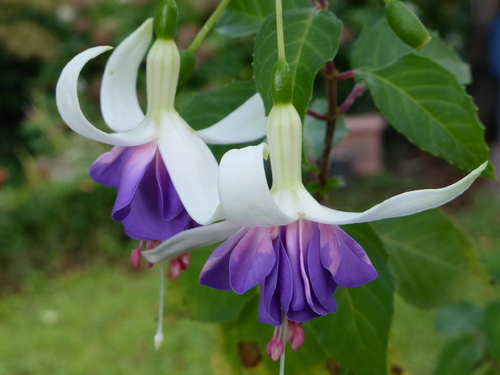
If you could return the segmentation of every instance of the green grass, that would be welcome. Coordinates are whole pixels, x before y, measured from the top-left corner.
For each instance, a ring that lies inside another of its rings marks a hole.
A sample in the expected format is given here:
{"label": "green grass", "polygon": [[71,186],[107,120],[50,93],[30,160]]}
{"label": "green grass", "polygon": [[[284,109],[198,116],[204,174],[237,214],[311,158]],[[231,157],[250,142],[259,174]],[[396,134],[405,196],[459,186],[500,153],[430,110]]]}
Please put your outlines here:
{"label": "green grass", "polygon": [[114,268],[97,265],[90,271],[63,275],[48,282],[32,282],[26,293],[4,297],[0,303],[0,375],[49,374],[53,375],[100,374],[112,375],[117,374],[211,374],[210,361],[218,331],[215,326],[178,318],[166,314],[164,332],[165,338],[162,348],[158,351],[154,350],[153,337],[155,333],[158,303],[158,267],[140,272],[134,272],[121,265]]}

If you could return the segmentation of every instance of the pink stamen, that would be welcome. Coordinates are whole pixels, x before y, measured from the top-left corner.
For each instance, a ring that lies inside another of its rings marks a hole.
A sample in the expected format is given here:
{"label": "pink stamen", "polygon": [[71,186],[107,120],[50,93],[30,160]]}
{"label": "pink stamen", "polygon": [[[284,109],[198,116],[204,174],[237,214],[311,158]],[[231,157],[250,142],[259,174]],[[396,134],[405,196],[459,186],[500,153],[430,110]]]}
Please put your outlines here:
{"label": "pink stamen", "polygon": [[302,345],[304,341],[305,337],[305,334],[303,329],[299,327],[296,327],[294,334],[294,336],[291,342],[291,346],[293,350],[295,350],[299,349]]}
{"label": "pink stamen", "polygon": [[133,267],[138,268],[140,267],[141,259],[141,248],[137,248],[133,250],[132,249],[131,258],[131,262],[133,266]]}
{"label": "pink stamen", "polygon": [[161,244],[161,241],[157,240],[150,240],[146,241],[146,249],[149,250],[153,249]]}
{"label": "pink stamen", "polygon": [[181,263],[178,258],[174,258],[176,259],[172,259],[170,263],[170,270],[171,274],[174,278],[178,278],[180,274],[181,270]]}
{"label": "pink stamen", "polygon": [[287,343],[292,343],[296,333],[298,326],[298,324],[297,323],[292,321],[288,321],[287,334],[287,340],[286,338]]}
{"label": "pink stamen", "polygon": [[281,339],[275,337],[271,339],[266,348],[266,353],[271,357],[273,361],[278,361],[281,356],[283,352],[284,348]]}
{"label": "pink stamen", "polygon": [[154,265],[155,264],[148,261],[146,265],[148,269],[149,268],[152,268]]}
{"label": "pink stamen", "polygon": [[179,261],[181,266],[181,270],[185,270],[184,271],[188,269],[188,266],[190,262],[190,253],[185,253],[177,258]]}

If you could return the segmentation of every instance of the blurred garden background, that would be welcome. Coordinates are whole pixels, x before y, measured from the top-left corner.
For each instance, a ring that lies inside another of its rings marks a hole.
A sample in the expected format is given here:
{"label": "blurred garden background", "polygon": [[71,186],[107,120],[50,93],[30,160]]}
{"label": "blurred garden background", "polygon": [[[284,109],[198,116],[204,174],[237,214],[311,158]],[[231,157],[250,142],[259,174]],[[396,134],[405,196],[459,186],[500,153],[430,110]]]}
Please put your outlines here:
{"label": "blurred garden background", "polygon": [[[224,356],[217,325],[191,320],[192,312],[182,308],[184,297],[167,287],[165,342],[161,350],[155,352],[153,344],[158,304],[158,276],[154,269],[133,269],[129,263],[130,250],[138,246],[122,233],[121,223],[111,220],[110,213],[115,197],[114,189],[97,185],[88,176],[88,168],[95,159],[110,148],[73,133],[62,121],[57,111],[54,94],[56,82],[63,67],[73,56],[87,48],[99,45],[115,46],[147,18],[153,16],[158,5],[157,0],[0,0],[0,375],[61,374],[228,374],[230,370]],[[390,373],[423,375],[435,373],[439,358],[449,346],[468,339],[465,334],[482,335],[482,310],[498,311],[500,271],[500,183],[482,179],[462,196],[443,208],[467,236],[477,254],[476,267],[470,271],[470,280],[461,299],[446,308],[417,309],[397,297],[389,362]],[[499,119],[500,35],[496,35],[500,0],[413,0],[412,4],[426,26],[439,32],[471,65],[473,81],[468,90],[475,100],[495,160],[500,168]],[[332,192],[331,203],[339,209],[360,210],[402,191],[419,188],[444,186],[459,179],[464,173],[443,161],[418,150],[392,129],[379,130],[381,142],[381,169],[367,174],[356,173],[349,158],[333,158],[333,174],[343,174],[347,185]],[[194,76],[178,97],[177,107],[182,114],[196,93],[220,87],[235,80],[251,80],[253,37],[233,38],[212,31],[199,49]],[[336,63],[340,71],[349,69],[348,55],[352,41],[364,24],[372,24],[383,16],[383,2],[379,0],[330,0],[330,7],[344,22],[342,45]],[[177,39],[180,50],[185,49],[218,4],[217,0],[178,0],[180,18]],[[80,100],[85,114],[92,123],[104,126],[99,109],[100,81],[107,56],[101,56],[91,61],[82,73]],[[353,108],[353,114],[371,113],[376,110],[367,93]],[[486,358],[493,365],[484,370],[479,365],[475,373],[500,374],[500,363]],[[139,97],[144,100],[144,72],[142,68],[139,81]],[[346,97],[353,84],[339,84],[340,96]],[[337,374],[344,373],[334,366],[325,364],[324,373]],[[176,283],[183,283],[184,273]]]}

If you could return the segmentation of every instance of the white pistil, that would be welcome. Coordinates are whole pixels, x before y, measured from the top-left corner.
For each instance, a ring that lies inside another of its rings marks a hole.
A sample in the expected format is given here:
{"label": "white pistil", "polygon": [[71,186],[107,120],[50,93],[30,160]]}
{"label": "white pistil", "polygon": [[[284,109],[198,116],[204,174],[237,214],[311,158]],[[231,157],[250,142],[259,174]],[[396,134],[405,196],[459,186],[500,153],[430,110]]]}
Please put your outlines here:
{"label": "white pistil", "polygon": [[155,349],[159,350],[162,344],[163,340],[162,326],[163,324],[163,314],[165,287],[164,267],[164,263],[159,264],[160,272],[160,297],[158,317],[158,325],[157,332],[154,337]]}
{"label": "white pistil", "polygon": [[280,359],[280,371],[279,375],[284,375],[285,363],[285,358],[287,338],[288,326],[288,319],[284,316],[282,323],[282,330],[281,334],[283,347],[283,352]]}

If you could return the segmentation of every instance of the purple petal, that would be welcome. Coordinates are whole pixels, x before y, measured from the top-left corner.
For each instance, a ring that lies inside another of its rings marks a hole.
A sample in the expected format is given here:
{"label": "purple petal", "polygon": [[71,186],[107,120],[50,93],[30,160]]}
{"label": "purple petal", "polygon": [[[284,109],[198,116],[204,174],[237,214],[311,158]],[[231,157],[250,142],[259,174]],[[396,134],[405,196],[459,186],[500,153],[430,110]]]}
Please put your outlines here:
{"label": "purple petal", "polygon": [[[288,256],[283,245],[282,241],[280,241],[280,257],[279,272],[278,285],[280,298],[280,302],[282,309],[285,314],[290,308],[291,303],[294,290],[293,278],[292,267]],[[282,236],[279,237],[283,238]]]}
{"label": "purple petal", "polygon": [[232,290],[230,279],[229,267],[230,257],[232,252],[242,238],[246,235],[250,228],[242,228],[213,251],[202,269],[200,277],[200,284],[221,290]]}
{"label": "purple petal", "polygon": [[131,155],[136,151],[137,147],[131,147],[115,146],[112,150],[100,156],[92,165],[89,172],[91,178],[96,182],[103,185],[113,187],[119,187],[121,177],[124,168]]}
{"label": "purple petal", "polygon": [[285,248],[291,265],[293,286],[293,293],[290,308],[292,310],[299,311],[303,309],[307,306],[307,302],[304,291],[305,291],[305,287],[301,270],[300,240],[299,231],[300,231],[299,224],[299,220],[286,226]]}
{"label": "purple petal", "polygon": [[[308,255],[308,275],[314,294],[318,301],[328,312],[332,313],[336,311],[336,302],[333,295],[336,288],[336,284],[331,274],[325,269],[321,263],[320,240],[320,233],[317,225],[315,223],[314,228],[314,235],[310,244]],[[318,308],[313,310],[318,311]],[[334,287],[332,290],[332,284]]]}
{"label": "purple petal", "polygon": [[[121,221],[125,219],[129,213],[129,206],[142,180],[153,190],[156,190],[156,177],[154,171],[154,165],[152,170],[149,168],[154,158],[157,148],[156,143],[149,143],[138,147],[128,160],[123,169],[119,187],[118,188],[118,195],[113,208],[113,212],[112,216],[114,220]],[[155,202],[158,199],[156,193],[151,196],[143,196],[144,204],[147,205],[150,211]],[[149,173],[145,173],[149,169]]]}
{"label": "purple petal", "polygon": [[266,228],[264,227],[255,227],[250,229],[235,247],[231,255],[230,264],[230,279],[232,288],[236,293],[241,294],[245,292],[259,283],[271,272],[276,261],[276,258],[273,245],[273,240],[277,237],[279,228],[275,227]]}
{"label": "purple petal", "polygon": [[185,210],[175,217],[169,220],[165,220],[160,213],[158,206],[158,192],[155,186],[151,187],[148,183],[152,179],[143,179],[133,199],[128,206],[128,213],[125,219],[121,220],[126,234],[131,238],[143,240],[157,240],[164,241],[186,229],[194,227],[194,223]]}
{"label": "purple petal", "polygon": [[321,238],[321,261],[324,267],[328,269],[336,282],[340,285],[346,287],[355,287],[363,285],[373,280],[377,277],[377,273],[365,252],[358,243],[337,226],[324,224],[318,224]]}
{"label": "purple petal", "polygon": [[[282,245],[278,237],[274,242],[274,248],[276,259],[274,266],[270,273],[260,284],[260,298],[258,314],[258,320],[260,322],[275,326],[281,324],[281,315],[280,292],[278,285],[278,278],[280,263],[280,249]],[[280,283],[282,278],[280,277]]]}
{"label": "purple petal", "polygon": [[156,175],[159,192],[159,205],[158,205],[162,218],[166,220],[170,220],[176,217],[184,211],[187,216],[187,213],[173,184],[160,153],[156,152]]}

